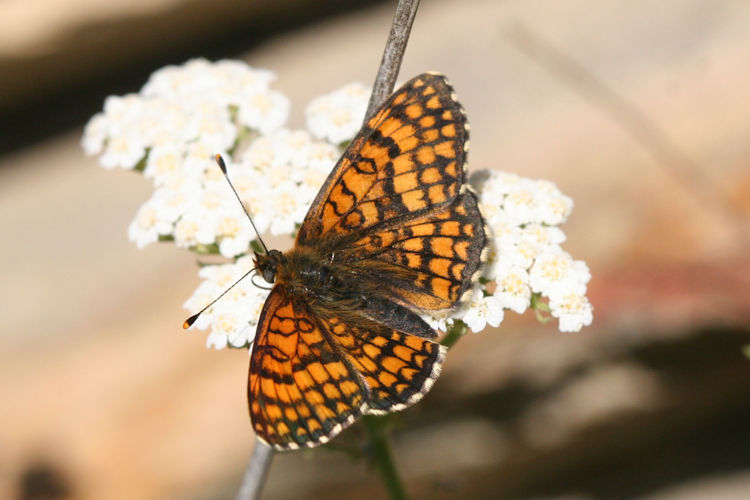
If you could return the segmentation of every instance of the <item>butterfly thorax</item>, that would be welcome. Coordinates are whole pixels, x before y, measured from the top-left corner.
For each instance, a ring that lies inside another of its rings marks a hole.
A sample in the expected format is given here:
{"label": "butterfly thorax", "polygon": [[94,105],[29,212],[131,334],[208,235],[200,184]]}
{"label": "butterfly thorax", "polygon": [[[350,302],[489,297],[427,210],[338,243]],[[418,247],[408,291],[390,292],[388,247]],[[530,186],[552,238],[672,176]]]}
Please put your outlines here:
{"label": "butterfly thorax", "polygon": [[350,293],[342,288],[341,271],[333,262],[333,255],[323,256],[314,248],[296,246],[285,253],[272,249],[268,254],[256,254],[256,266],[264,279],[270,283],[283,287],[286,293],[294,297],[305,299],[311,305],[324,301],[336,300]]}
{"label": "butterfly thorax", "polygon": [[[298,245],[284,253],[272,250],[266,255],[257,255],[256,265],[265,278],[281,293],[292,300],[296,308],[304,309],[320,318],[337,318],[352,326],[373,329],[389,328],[427,338],[433,338],[437,335],[432,328],[410,309],[399,303],[398,298],[389,294],[389,283],[399,280],[398,273],[388,264],[378,264],[357,258],[357,252],[331,252],[329,245],[313,246]],[[381,273],[385,270],[390,279],[385,279]]]}

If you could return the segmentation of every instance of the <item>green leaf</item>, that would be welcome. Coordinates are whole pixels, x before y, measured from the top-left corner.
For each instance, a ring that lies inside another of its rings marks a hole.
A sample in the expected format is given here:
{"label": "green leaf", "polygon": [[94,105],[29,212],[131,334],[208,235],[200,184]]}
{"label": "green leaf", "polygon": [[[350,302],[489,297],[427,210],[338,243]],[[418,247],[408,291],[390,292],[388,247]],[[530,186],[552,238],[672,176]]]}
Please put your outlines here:
{"label": "green leaf", "polygon": [[533,293],[531,299],[530,307],[534,310],[536,318],[540,323],[544,324],[549,322],[552,318],[550,312],[549,304],[541,299],[542,297],[541,293]]}
{"label": "green leaf", "polygon": [[251,240],[250,245],[253,251],[260,254],[264,253],[263,248],[259,242],[258,240],[255,239]]}
{"label": "green leaf", "polygon": [[209,255],[220,254],[218,244],[213,243],[209,244],[199,244],[188,248],[192,251],[200,255]]}
{"label": "green leaf", "polygon": [[144,157],[134,166],[133,170],[141,173],[145,170],[146,164],[151,148],[147,148]]}

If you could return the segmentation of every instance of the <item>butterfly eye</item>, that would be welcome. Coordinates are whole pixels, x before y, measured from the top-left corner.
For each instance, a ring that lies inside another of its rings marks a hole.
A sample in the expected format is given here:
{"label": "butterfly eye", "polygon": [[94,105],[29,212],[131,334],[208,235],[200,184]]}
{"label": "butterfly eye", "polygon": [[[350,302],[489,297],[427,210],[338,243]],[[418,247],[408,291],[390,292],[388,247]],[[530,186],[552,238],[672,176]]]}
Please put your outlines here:
{"label": "butterfly eye", "polygon": [[262,276],[264,280],[270,284],[273,284],[275,280],[275,270],[274,270],[269,267],[266,267],[262,269]]}

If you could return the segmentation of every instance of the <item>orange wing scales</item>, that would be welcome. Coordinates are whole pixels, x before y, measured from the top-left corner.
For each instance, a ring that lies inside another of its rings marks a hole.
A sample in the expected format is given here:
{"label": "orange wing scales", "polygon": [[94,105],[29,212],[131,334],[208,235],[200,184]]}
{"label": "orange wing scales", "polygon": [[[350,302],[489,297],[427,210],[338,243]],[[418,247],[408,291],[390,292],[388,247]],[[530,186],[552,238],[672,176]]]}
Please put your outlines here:
{"label": "orange wing scales", "polygon": [[325,321],[328,329],[339,343],[346,358],[361,375],[368,389],[367,413],[379,414],[401,410],[417,402],[429,391],[440,372],[447,348],[439,344],[426,339],[392,330],[375,323],[365,326],[348,324],[339,318],[333,317]]}
{"label": "orange wing scales", "polygon": [[414,404],[431,388],[440,372],[447,349],[431,340],[438,335],[416,313],[423,311],[453,308],[470,286],[479,266],[486,238],[475,195],[463,185],[468,137],[466,117],[444,77],[426,73],[407,82],[367,121],[328,177],[306,215],[293,248],[284,254],[274,250],[257,257],[256,265],[263,276],[273,275],[275,284],[262,311],[251,358],[248,391],[251,418],[258,437],[280,450],[323,444],[366,413],[378,414],[400,410]]}
{"label": "orange wing scales", "polygon": [[[303,243],[331,232],[342,235],[364,230],[382,222],[417,215],[450,202],[457,196],[463,180],[463,170],[468,133],[465,116],[444,77],[437,75],[422,75],[405,84],[364,127],[357,138],[352,142],[327,180],[307,215],[298,235],[297,242]],[[438,107],[430,106],[430,102],[438,102]]]}
{"label": "orange wing scales", "polygon": [[282,449],[293,449],[302,446],[315,446],[328,440],[354,421],[362,413],[367,394],[357,374],[341,358],[326,339],[318,323],[299,302],[295,302],[281,286],[275,286],[265,304],[258,327],[258,336],[254,345],[250,367],[248,395],[251,416],[256,433],[269,444]]}
{"label": "orange wing scales", "polygon": [[390,277],[384,281],[390,284],[392,298],[405,305],[424,310],[437,310],[449,308],[456,303],[471,285],[471,280],[481,261],[480,257],[485,243],[484,224],[476,206],[476,198],[469,190],[458,197],[454,203],[443,210],[410,221],[405,225],[389,227],[361,238],[355,244],[362,249],[363,258],[382,260],[397,267],[390,272]]}

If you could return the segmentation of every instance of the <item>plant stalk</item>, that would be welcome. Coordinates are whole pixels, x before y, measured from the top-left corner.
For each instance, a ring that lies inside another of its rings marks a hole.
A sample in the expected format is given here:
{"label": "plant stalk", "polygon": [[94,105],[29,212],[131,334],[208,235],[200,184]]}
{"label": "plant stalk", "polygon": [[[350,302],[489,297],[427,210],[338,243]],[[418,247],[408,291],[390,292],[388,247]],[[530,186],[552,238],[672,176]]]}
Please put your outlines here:
{"label": "plant stalk", "polygon": [[248,467],[246,468],[240,488],[236,496],[236,500],[259,500],[275,451],[272,448],[258,439],[257,438]]}
{"label": "plant stalk", "polygon": [[365,116],[366,121],[374,112],[387,98],[393,92],[411,29],[420,0],[399,0],[394,17],[391,29],[386,45]]}
{"label": "plant stalk", "polygon": [[441,344],[449,348],[449,349],[453,347],[457,341],[467,333],[468,329],[467,325],[462,321],[456,320],[453,324],[447,331],[445,337],[442,339]]}
{"label": "plant stalk", "polygon": [[364,415],[361,420],[369,439],[370,450],[374,465],[380,476],[391,500],[407,500],[407,495],[403,483],[398,473],[386,430],[387,422],[385,417],[370,415]]}

